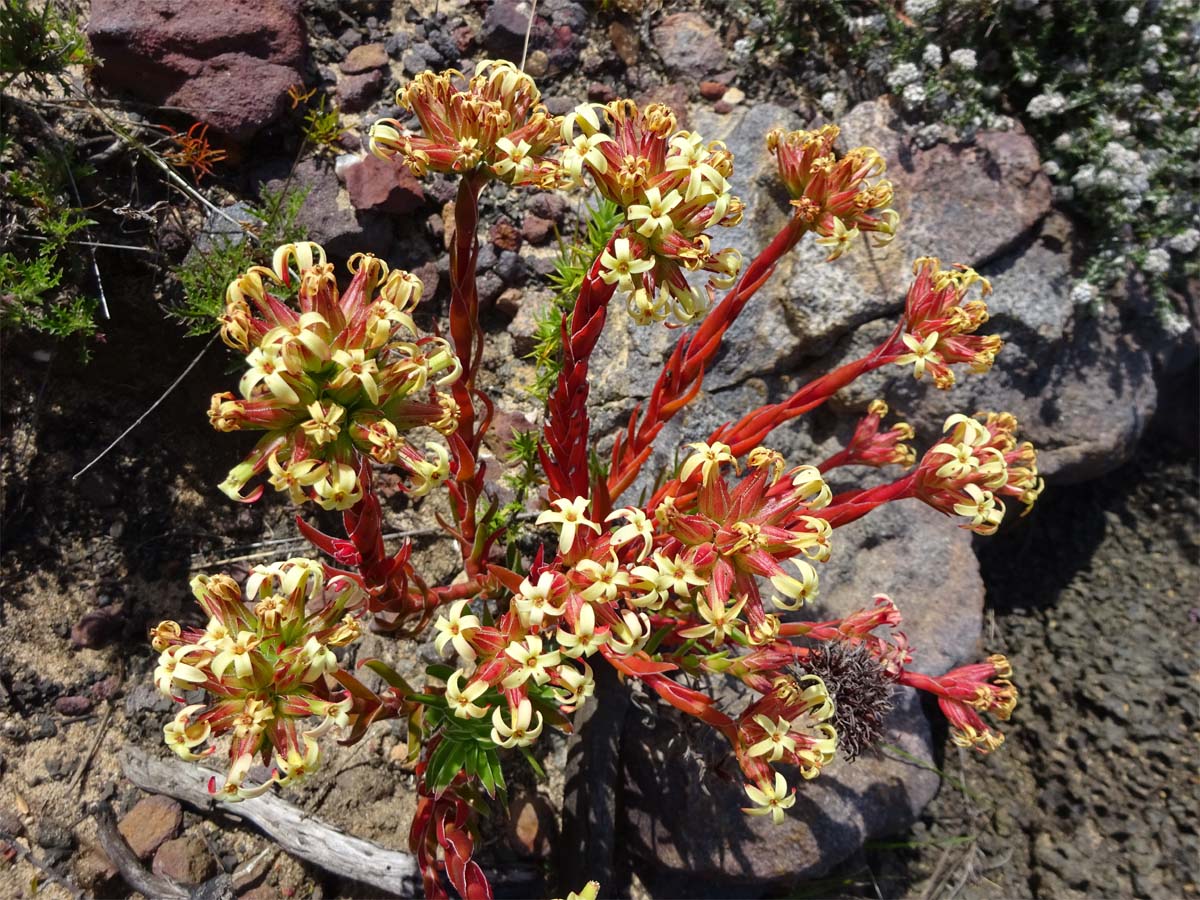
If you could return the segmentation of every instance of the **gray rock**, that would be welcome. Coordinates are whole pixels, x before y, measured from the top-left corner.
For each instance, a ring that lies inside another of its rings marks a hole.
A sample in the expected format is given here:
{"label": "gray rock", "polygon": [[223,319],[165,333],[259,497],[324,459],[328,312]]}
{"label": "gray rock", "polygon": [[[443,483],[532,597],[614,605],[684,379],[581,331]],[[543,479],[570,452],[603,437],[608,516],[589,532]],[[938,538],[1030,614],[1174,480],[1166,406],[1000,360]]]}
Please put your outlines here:
{"label": "gray rock", "polygon": [[336,87],[340,108],[347,112],[359,112],[368,108],[381,94],[384,82],[383,74],[379,69],[358,74],[344,75]]}
{"label": "gray rock", "polygon": [[218,244],[239,244],[246,240],[247,235],[245,226],[252,227],[260,226],[264,223],[252,207],[242,200],[222,209],[223,215],[213,212],[209,213],[201,230],[196,235],[188,255],[197,252],[209,253]]}
{"label": "gray rock", "polygon": [[[530,6],[529,0],[492,0],[484,17],[481,39],[487,50],[504,58],[519,60],[529,26]],[[535,18],[534,31],[541,32],[546,29],[545,19]],[[531,35],[531,46],[534,39]]]}
{"label": "gray rock", "polygon": [[524,280],[526,273],[526,268],[523,260],[517,252],[510,250],[504,250],[499,255],[494,271],[507,285],[517,284]]}
{"label": "gray rock", "polygon": [[549,292],[530,290],[522,292],[520,304],[506,330],[512,338],[512,351],[522,358],[533,352],[537,344],[536,335],[537,323],[554,304]]}
{"label": "gray rock", "polygon": [[[297,227],[307,238],[321,245],[332,262],[339,267],[355,252],[369,252],[382,257],[387,256],[392,240],[392,224],[388,216],[368,211],[356,211],[346,191],[341,188],[332,165],[316,159],[305,159],[297,165],[291,179],[291,187],[308,188],[308,193],[297,220]],[[283,181],[269,184],[274,191],[283,188]]]}
{"label": "gray rock", "polygon": [[411,45],[411,36],[406,32],[401,31],[390,35],[385,42],[384,45],[389,57],[397,57]]}
{"label": "gray rock", "polygon": [[428,42],[422,42],[414,45],[413,50],[420,54],[425,61],[427,68],[435,70],[442,68],[445,62],[442,52],[437,49],[434,45]]}
{"label": "gray rock", "polygon": [[413,47],[404,51],[402,57],[402,66],[405,73],[410,76],[415,76],[430,67],[428,63],[417,47]]}
{"label": "gray rock", "polygon": [[[939,777],[928,769],[934,758],[930,728],[914,691],[897,690],[884,741],[921,761],[920,765],[890,752],[866,755],[850,765],[837,759],[815,781],[799,784],[796,804],[779,827],[737,811],[747,802],[727,747],[715,733],[658,704],[648,705],[649,714],[627,718],[623,740],[622,820],[617,823],[639,876],[654,896],[758,896],[799,879],[818,877],[860,849],[863,842],[897,832],[911,825],[937,790]],[[834,533],[834,556],[821,570],[821,601],[805,618],[836,617],[870,604],[872,593],[889,592],[905,615],[903,627],[913,647],[914,669],[934,675],[978,657],[984,590],[968,533],[952,526],[944,517],[912,500],[886,507]],[[749,692],[729,679],[716,687],[723,709],[735,711],[748,702]],[[730,782],[712,771],[718,767],[735,775]]]}
{"label": "gray rock", "polygon": [[668,16],[655,27],[653,38],[654,44],[669,74],[693,78],[715,74],[725,67],[726,55],[721,38],[705,18],[696,12],[680,12]]}
{"label": "gray rock", "polygon": [[[979,376],[960,371],[954,389],[939,392],[927,382],[916,383],[909,372],[893,365],[865,376],[835,396],[836,409],[860,411],[872,397],[883,397],[918,430],[918,447],[926,447],[937,441],[944,419],[953,412],[1011,411],[1021,424],[1020,434],[1039,448],[1039,469],[1054,483],[1065,484],[1100,476],[1127,460],[1157,407],[1157,391],[1149,352],[1124,328],[1116,310],[1108,308],[1100,316],[1074,306],[1070,299],[1072,253],[1077,242],[1069,221],[1056,214],[1047,220],[1034,241],[982,268],[995,289],[988,301],[992,317],[983,329],[1006,340],[991,372]],[[837,349],[832,364],[863,356],[892,329],[891,319],[870,323]]]}
{"label": "gray rock", "polygon": [[159,714],[169,712],[175,707],[170,697],[162,695],[149,681],[137,681],[125,695],[125,708],[126,714],[132,717],[143,712]]}
{"label": "gray rock", "polygon": [[571,0],[546,0],[538,7],[542,13],[550,18],[551,23],[557,27],[566,27],[577,33],[586,29],[589,21],[589,13],[585,7]]}

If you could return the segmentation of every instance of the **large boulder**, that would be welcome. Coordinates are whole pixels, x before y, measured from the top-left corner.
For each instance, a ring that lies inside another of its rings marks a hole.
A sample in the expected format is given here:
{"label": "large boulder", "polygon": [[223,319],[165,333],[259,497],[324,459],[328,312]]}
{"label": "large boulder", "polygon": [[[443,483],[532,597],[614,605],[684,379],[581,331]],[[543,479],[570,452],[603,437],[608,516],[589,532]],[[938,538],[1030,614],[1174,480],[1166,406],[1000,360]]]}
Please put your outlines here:
{"label": "large boulder", "polygon": [[[904,830],[915,820],[939,787],[930,727],[914,691],[896,690],[882,749],[848,764],[839,758],[812,782],[802,783],[794,771],[788,780],[799,787],[796,804],[780,826],[738,812],[747,802],[728,749],[713,731],[657,703],[627,717],[622,743],[621,819],[616,826],[633,858],[630,864],[654,896],[758,896],[799,879],[818,877],[860,849],[863,842]],[[890,593],[906,617],[902,628],[911,640],[915,670],[936,675],[979,656],[984,590],[969,534],[914,500],[891,505],[835,532],[833,557],[821,570],[820,604],[806,612],[806,619],[839,616],[869,604],[874,592]],[[726,710],[736,712],[750,701],[749,692],[727,678],[708,685]]]}
{"label": "large boulder", "polygon": [[[1081,254],[1072,225],[1049,207],[1049,189],[1031,139],[1019,132],[980,133],[972,144],[917,148],[905,138],[886,99],[856,106],[843,121],[843,146],[873,145],[886,157],[902,225],[895,240],[885,249],[859,245],[833,263],[824,262],[824,250],[807,239],[788,255],[728,333],[721,352],[704,378],[707,395],[665,429],[651,466],[668,464],[680,442],[699,439],[755,402],[774,401],[838,365],[865,355],[891,332],[901,311],[914,259],[925,254],[971,265],[990,277],[995,290],[988,303],[993,317],[983,330],[1002,336],[1007,344],[991,373],[981,376],[958,371],[959,383],[952,391],[938,391],[895,366],[867,375],[839,393],[824,416],[840,413],[849,423],[873,397],[884,397],[919,430],[919,448],[936,441],[944,418],[955,411],[1008,410],[1022,422],[1022,434],[1040,447],[1042,471],[1059,483],[1097,476],[1126,461],[1154,411],[1157,397],[1152,356],[1113,307],[1099,313],[1071,302],[1073,264]],[[801,125],[789,110],[765,105],[721,116],[699,107],[692,113],[704,137],[724,139],[735,154],[734,186],[748,205],[743,226],[714,233],[714,247],[733,245],[749,258],[785,223],[789,208],[760,137],[771,127],[795,128]],[[634,326],[618,304],[593,360],[596,433],[610,434],[624,423],[627,407],[649,393],[678,332]],[[828,437],[847,428],[828,424],[817,440],[793,424],[767,440],[796,462],[810,461],[834,448]]]}
{"label": "large boulder", "polygon": [[221,3],[182,3],[171,0],[93,0],[87,32],[94,52],[102,63],[93,76],[106,88],[127,91],[150,103],[179,108],[182,112],[237,141],[248,138],[282,113],[289,86],[302,83],[306,41],[300,0],[231,0]]}
{"label": "large boulder", "polygon": [[[912,378],[911,369],[891,366],[863,377],[837,395],[833,408],[859,412],[874,396],[884,397],[917,428],[919,447],[928,447],[938,439],[944,419],[953,412],[1008,411],[1021,423],[1020,435],[1039,448],[1039,469],[1056,484],[1070,483],[1100,476],[1127,461],[1156,409],[1157,391],[1151,355],[1112,305],[1099,311],[1072,303],[1072,257],[1078,243],[1071,224],[1058,213],[1047,219],[1031,242],[980,268],[995,288],[988,301],[992,317],[984,330],[1000,335],[1006,343],[990,373],[975,376],[962,370],[953,389],[942,391]],[[886,336],[893,326],[891,318],[870,322],[834,352],[833,364],[862,356]]]}
{"label": "large boulder", "polygon": [[[916,149],[902,137],[890,106],[883,100],[860,105],[847,116],[843,137],[845,146],[872,145],[884,155],[897,190],[894,205],[901,215],[900,233],[888,247],[857,246],[834,263],[825,263],[825,250],[807,238],[781,261],[776,271],[726,335],[723,348],[704,380],[707,391],[729,389],[751,378],[793,370],[800,362],[828,352],[842,336],[863,324],[900,311],[915,257],[937,254],[947,261],[981,265],[1017,248],[1049,211],[1049,188],[1030,138],[1020,133],[983,133],[973,145]],[[707,139],[723,139],[735,156],[734,190],[747,205],[742,226],[714,231],[713,247],[733,246],[751,260],[786,222],[791,210],[777,177],[774,159],[766,151],[763,135],[773,127],[792,129],[802,126],[794,112],[765,103],[721,116],[701,106],[692,111],[693,125]],[[678,332],[617,324],[607,330],[594,357],[596,399],[600,406],[646,397]]]}

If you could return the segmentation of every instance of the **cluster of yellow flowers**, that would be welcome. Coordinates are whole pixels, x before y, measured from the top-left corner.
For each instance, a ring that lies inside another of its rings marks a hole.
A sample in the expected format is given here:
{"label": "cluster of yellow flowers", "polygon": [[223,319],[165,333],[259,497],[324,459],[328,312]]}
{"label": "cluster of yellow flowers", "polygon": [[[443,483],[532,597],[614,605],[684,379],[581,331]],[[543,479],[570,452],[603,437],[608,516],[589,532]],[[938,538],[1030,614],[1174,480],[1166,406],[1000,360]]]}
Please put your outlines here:
{"label": "cluster of yellow flowers", "polygon": [[[354,642],[362,633],[358,617],[365,594],[353,580],[339,575],[327,580],[323,565],[308,559],[297,558],[253,569],[244,594],[229,576],[198,576],[192,580],[192,592],[210,618],[203,630],[182,628],[176,621],[163,621],[151,631],[152,646],[161,653],[154,675],[156,685],[167,697],[199,688],[207,692],[212,702],[186,705],[164,729],[165,742],[181,757],[192,761],[214,753],[216,747],[207,742],[230,732],[229,769],[221,794],[231,800],[263,793],[273,783],[295,782],[318,767],[320,756],[318,738],[332,727],[348,725],[352,698],[330,691],[327,678],[341,667],[332,649]],[[244,782],[257,756],[273,753],[277,769],[271,779],[249,787]],[[322,719],[318,727],[303,730],[300,723],[315,717]]]}
{"label": "cluster of yellow flowers", "polygon": [[[907,294],[902,337],[906,352],[893,360],[899,365],[913,365],[915,378],[920,379],[928,370],[938,388],[947,389],[955,383],[955,377],[950,367],[955,364],[966,364],[972,372],[979,374],[989,371],[1004,342],[998,336],[973,334],[989,319],[986,297],[991,293],[991,283],[969,267],[960,264],[943,271],[937,258],[921,257],[914,262],[913,270],[916,277]],[[969,299],[972,288],[978,286],[980,295]]]}
{"label": "cluster of yellow flowers", "polygon": [[[603,279],[627,296],[627,305],[633,319],[641,324],[672,318],[681,325],[694,321],[710,307],[712,288],[730,288],[741,268],[741,255],[733,248],[712,252],[709,231],[716,226],[730,227],[742,221],[743,203],[731,193],[728,177],[732,174],[733,157],[720,142],[707,143],[695,132],[678,130],[674,112],[660,104],[651,104],[641,110],[631,100],[617,100],[606,105],[584,104],[564,118],[562,129],[564,145],[563,165],[573,183],[583,184],[586,172],[600,194],[623,209],[626,223],[616,234],[611,251],[602,254]],[[705,297],[687,281],[686,272],[711,272]]]}
{"label": "cluster of yellow flowers", "polygon": [[1044,480],[1038,475],[1036,451],[1029,442],[1016,443],[1017,420],[1010,413],[985,413],[973,418],[960,414],[949,416],[944,427],[949,439],[932,447],[926,454],[918,470],[918,496],[937,509],[969,518],[968,528],[980,534],[993,534],[1005,515],[1005,506],[999,495],[1015,496],[1029,512],[1044,488]]}
{"label": "cluster of yellow flowers", "polygon": [[899,219],[895,210],[886,208],[893,198],[892,183],[881,178],[871,184],[868,179],[883,175],[885,162],[873,147],[857,147],[840,156],[834,153],[834,144],[841,131],[836,125],[826,125],[815,131],[769,131],[766,138],[768,150],[776,155],[781,179],[791,196],[796,218],[820,234],[815,243],[830,247],[829,261],[844,253],[861,232],[875,232],[877,245],[886,244],[894,235]]}
{"label": "cluster of yellow flowers", "polygon": [[[817,594],[818,576],[811,562],[828,559],[830,528],[815,512],[830,501],[830,491],[813,467],[800,467],[785,474],[780,454],[763,448],[749,455],[750,471],[738,482],[728,483],[723,469],[737,467],[726,446],[696,443],[673,487],[652,509],[621,508],[606,516],[606,526],[590,518],[587,498],[559,499],[537,521],[559,529],[557,558],[513,585],[509,610],[488,626],[460,600],[434,622],[438,651],[455,651],[463,664],[448,678],[445,698],[454,716],[465,719],[492,718],[491,740],[502,747],[530,745],[542,732],[543,717],[531,701],[551,700],[570,713],[594,693],[594,679],[587,659],[599,652],[614,666],[639,658],[658,629],[668,628],[678,640],[694,645],[707,667],[715,673],[745,664],[729,650],[766,648],[779,638],[780,616],[766,611],[756,578],[766,578],[776,593],[770,599],[777,609],[795,610]],[[734,733],[747,760],[797,763],[806,778],[814,777],[836,749],[832,702],[822,680],[812,676],[798,693],[781,692],[769,708],[756,709]]]}
{"label": "cluster of yellow flowers", "polygon": [[[255,267],[230,283],[221,334],[228,345],[246,354],[247,370],[239,382],[240,398],[228,392],[214,395],[209,413],[214,428],[223,431],[253,429],[267,432],[247,458],[231,472],[220,488],[233,499],[254,500],[263,492],[261,486],[246,498],[240,492],[252,477],[268,469],[270,484],[300,504],[312,498],[325,509],[347,509],[363,498],[358,469],[362,454],[382,463],[398,463],[410,477],[409,491],[421,496],[449,477],[448,452],[440,442],[426,443],[433,460],[415,450],[403,434],[422,425],[447,435],[457,426],[458,407],[450,393],[441,390],[457,381],[462,366],[444,338],[419,335],[411,316],[423,289],[418,278],[363,253],[349,260],[353,278],[345,293],[340,295],[333,270],[320,246],[309,242],[282,246],[275,252],[273,268]],[[297,310],[266,290],[290,287],[293,262],[297,271]]]}
{"label": "cluster of yellow flowers", "polygon": [[466,173],[482,165],[495,177],[510,184],[532,184],[551,188],[561,185],[561,167],[545,155],[557,144],[560,120],[546,111],[534,81],[509,61],[485,60],[477,65],[474,77],[468,79],[459,71],[423,72],[396,94],[396,102],[416,116],[423,134],[415,136],[394,119],[381,119],[370,128],[370,149],[378,156],[389,159],[398,154],[414,174],[419,176],[430,170],[451,173]]}

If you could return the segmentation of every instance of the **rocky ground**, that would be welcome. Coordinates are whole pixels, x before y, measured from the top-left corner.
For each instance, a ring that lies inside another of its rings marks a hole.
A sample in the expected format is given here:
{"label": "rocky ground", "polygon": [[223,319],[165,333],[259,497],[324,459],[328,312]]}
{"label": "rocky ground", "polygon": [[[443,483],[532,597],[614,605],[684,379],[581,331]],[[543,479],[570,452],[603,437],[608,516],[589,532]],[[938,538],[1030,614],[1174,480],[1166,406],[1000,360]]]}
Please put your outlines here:
{"label": "rocky ground", "polygon": [[[975,265],[994,281],[992,326],[1009,343],[992,374],[940,395],[901,376],[874,376],[777,440],[790,459],[817,459],[845,435],[870,397],[885,395],[930,440],[950,410],[1011,408],[1040,448],[1050,487],[1033,515],[980,542],[924,509],[889,510],[846,529],[821,588],[825,608],[850,608],[880,589],[897,597],[923,668],[936,673],[996,650],[1010,655],[1023,696],[1001,751],[985,759],[958,754],[912,697],[899,697],[884,753],[823,775],[782,832],[761,831],[734,810],[740,800],[694,792],[693,766],[719,768],[720,757],[681,751],[680,727],[639,698],[605,727],[613,777],[591,788],[617,818],[613,892],[666,896],[1178,896],[1197,892],[1196,597],[1200,588],[1195,343],[1163,336],[1136,288],[1095,314],[1070,300],[1087,237],[1052,204],[1034,143],[1019,130],[930,139],[864,80],[843,120],[848,144],[871,143],[887,157],[905,227],[888,251],[860,249],[832,266],[802,247],[737,325],[700,398],[663,434],[657,464],[738,409],[778,397],[862,349],[892,325],[912,257],[929,253]],[[208,396],[230,386],[230,358],[163,317],[180,295],[165,269],[224,225],[166,189],[160,177],[121,152],[103,159],[82,189],[96,199],[97,240],[144,241],[153,256],[100,251],[112,315],[86,367],[71,348],[5,334],[2,415],[4,498],[0,632],[0,865],[0,896],[126,895],[129,890],[97,844],[94,803],[111,803],[134,850],[151,870],[193,885],[226,871],[237,896],[363,896],[365,889],[292,859],[250,828],[143,793],[120,775],[127,745],[157,754],[170,703],[152,691],[146,627],[188,609],[187,579],[196,572],[232,571],[304,548],[277,498],[235,510],[214,488],[246,444],[207,428]],[[398,115],[391,90],[424,67],[470,69],[480,57],[521,54],[529,10],[518,2],[329,3],[198,4],[168,16],[165,3],[93,2],[87,29],[103,65],[86,89],[131,121],[207,121],[231,153],[204,193],[233,213],[269,185],[301,185],[309,191],[298,225],[336,257],[366,249],[421,275],[430,319],[445,312],[448,181],[419,182],[362,154],[364,131],[376,117]],[[687,124],[733,149],[747,226],[726,240],[748,253],[769,239],[788,211],[772,187],[762,132],[816,122],[816,61],[790,70],[744,52],[755,16],[698,3],[642,14],[617,5],[539,2],[526,68],[539,79],[552,112],[619,95],[672,103]],[[484,200],[480,287],[490,337],[486,379],[509,426],[537,419],[528,354],[560,233],[576,227],[576,199],[508,192]],[[398,723],[345,750],[290,800],[338,829],[401,849],[415,796]],[[485,824],[482,859],[497,871],[524,861],[550,873],[564,799],[564,742],[545,741],[546,782],[518,762],[511,767],[512,800]],[[635,329],[615,308],[595,368],[596,431],[608,435],[649,388],[674,335]],[[304,146],[284,92],[296,82],[325,91],[342,108],[340,145],[316,154]],[[72,480],[203,349],[182,385],[101,463]],[[419,675],[432,650],[370,636],[361,650]],[[87,147],[107,148],[113,137],[68,103],[52,126]],[[421,528],[431,511],[387,490],[388,529]],[[455,574],[447,545],[419,535],[421,570],[434,581]],[[7,121],[24,142],[39,140],[19,106]],[[679,793],[660,793],[673,772]]]}
{"label": "rocky ground", "polygon": [[842,883],[827,882],[829,892],[855,885],[859,896],[873,896],[877,882],[885,896],[954,897],[1185,897],[1197,894],[1200,763],[1197,754],[1197,638],[1200,631],[1196,460],[1177,446],[1144,448],[1133,461],[1105,478],[1074,487],[1049,490],[1044,504],[1027,524],[978,547],[987,592],[987,644],[1009,655],[1019,676],[1023,696],[1001,751],[985,759],[947,746],[940,791],[910,833],[876,843]]}

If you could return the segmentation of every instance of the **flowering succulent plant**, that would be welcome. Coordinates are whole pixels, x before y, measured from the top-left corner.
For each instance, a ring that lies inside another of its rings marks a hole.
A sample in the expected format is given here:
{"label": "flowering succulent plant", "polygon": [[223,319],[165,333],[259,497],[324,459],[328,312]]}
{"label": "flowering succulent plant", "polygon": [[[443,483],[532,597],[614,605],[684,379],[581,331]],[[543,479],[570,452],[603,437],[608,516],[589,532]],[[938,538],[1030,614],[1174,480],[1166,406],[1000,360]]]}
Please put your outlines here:
{"label": "flowering succulent plant", "polygon": [[[279,248],[272,269],[253,269],[231,283],[222,334],[247,359],[239,393],[215,396],[210,415],[216,429],[267,432],[221,488],[240,501],[250,478],[263,473],[298,506],[310,500],[344,514],[345,538],[299,526],[331,563],[295,560],[253,570],[243,593],[224,575],[193,582],[209,624],[198,630],[167,621],[154,630],[158,686],[168,695],[203,689],[213,704],[189,703],[165,728],[166,741],[185,758],[197,758],[208,739],[231,732],[229,774],[217,791],[231,800],[294,781],[320,763],[319,735],[339,726],[355,741],[374,720],[404,717],[422,780],[410,839],[430,896],[448,896],[443,875],[461,896],[491,896],[470,838],[476,800],[503,787],[498,751],[529,746],[594,698],[596,666],[609,666],[723,734],[745,779],[748,813],[781,822],[796,800],[786,769],[810,780],[842,749],[851,758],[878,738],[892,685],[907,685],[935,695],[959,744],[988,752],[1004,739],[980,714],[1007,720],[1017,700],[1003,656],[935,677],[914,672],[897,605],[885,595],[841,620],[807,621],[796,615],[819,591],[819,566],[835,550],[835,530],[886,503],[914,497],[983,535],[996,531],[1010,496],[1029,507],[1042,489],[1033,448],[1017,443],[1012,415],[950,416],[944,439],[917,458],[908,424],[883,425],[887,404],[872,402],[845,449],[814,465],[789,463],[767,443],[773,429],[815,408],[863,373],[896,363],[949,389],[957,366],[984,373],[1001,347],[998,338],[982,335],[989,284],[970,269],[919,258],[903,314],[891,335],[869,354],[686,445],[689,452],[643,503],[619,502],[645,465],[660,429],[695,395],[725,333],[788,250],[810,233],[837,259],[865,232],[886,241],[899,225],[879,154],[868,147],[836,153],[836,128],[766,135],[794,210],[779,234],[754,260],[711,248],[712,228],[737,225],[743,205],[730,194],[731,153],[678,126],[670,109],[623,100],[581,106],[563,119],[548,115],[530,78],[507,62],[486,62],[470,80],[455,72],[419,75],[397,98],[416,118],[415,130],[388,119],[371,130],[374,151],[419,173],[435,170],[460,176],[451,259],[450,340],[419,334],[411,315],[421,283],[362,253],[349,261],[352,278],[343,294],[321,248],[304,243]],[[476,386],[483,346],[474,269],[479,194],[491,180],[540,188],[589,188],[618,205],[624,218],[583,278],[572,312],[561,319],[562,367],[548,400],[539,449],[547,496],[535,522],[557,534],[530,555],[500,550],[508,529],[485,490],[482,441],[492,422],[492,401]],[[587,413],[589,360],[618,293],[639,325],[698,323],[681,334],[646,404],[632,410],[603,472],[588,464],[595,451]],[[445,489],[454,521],[441,523],[462,551],[462,574],[447,585],[429,585],[414,568],[409,544],[385,553],[373,464],[396,464],[413,496]],[[451,663],[428,669],[432,684],[417,691],[379,659],[366,662],[388,685],[376,693],[343,668],[333,649],[354,640],[366,626],[418,636],[431,625],[434,647]],[[889,484],[833,494],[824,474],[848,465],[911,469]],[[679,681],[681,673],[738,679],[755,698],[742,709],[721,709],[714,698]],[[245,776],[256,757],[275,765],[271,779],[249,786]],[[709,272],[702,296],[686,275]],[[411,431],[433,434],[420,454]]]}

